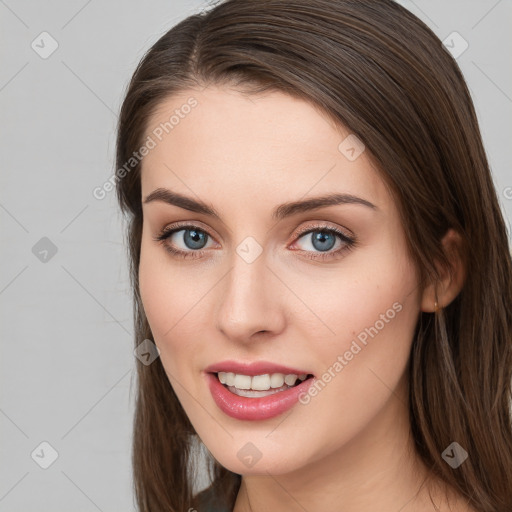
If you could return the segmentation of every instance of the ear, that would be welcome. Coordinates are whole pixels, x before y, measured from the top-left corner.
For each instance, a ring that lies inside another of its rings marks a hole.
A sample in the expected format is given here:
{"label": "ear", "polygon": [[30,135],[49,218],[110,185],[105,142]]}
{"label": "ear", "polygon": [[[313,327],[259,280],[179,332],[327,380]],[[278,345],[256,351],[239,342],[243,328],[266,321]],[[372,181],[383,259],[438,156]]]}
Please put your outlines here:
{"label": "ear", "polygon": [[[449,229],[443,238],[442,243],[445,253],[450,263],[450,268],[439,268],[440,272],[441,280],[430,284],[423,291],[421,303],[421,311],[426,312],[434,312],[438,309],[445,307],[453,301],[462,289],[465,279],[465,274],[464,259],[462,256],[463,243],[461,235],[453,229]],[[437,309],[435,305],[437,301]]]}

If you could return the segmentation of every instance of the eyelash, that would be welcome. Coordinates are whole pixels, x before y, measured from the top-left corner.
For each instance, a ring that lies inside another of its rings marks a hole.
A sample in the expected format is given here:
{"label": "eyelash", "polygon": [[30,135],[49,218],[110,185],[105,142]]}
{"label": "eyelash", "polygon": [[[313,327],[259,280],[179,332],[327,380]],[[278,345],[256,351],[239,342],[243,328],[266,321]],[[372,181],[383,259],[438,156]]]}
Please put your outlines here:
{"label": "eyelash", "polygon": [[[309,259],[324,261],[338,258],[343,253],[353,250],[357,244],[356,238],[348,236],[336,228],[325,225],[308,226],[294,235],[298,239],[307,234],[319,231],[326,233],[337,235],[340,240],[346,245],[332,252],[328,252],[312,253],[316,256],[311,255],[311,251],[297,250],[306,253],[305,257]],[[195,225],[186,223],[182,224],[178,223],[164,228],[153,240],[163,245],[164,249],[174,256],[183,259],[196,259],[201,257],[206,250],[193,250],[185,251],[174,248],[166,243],[167,239],[174,233],[185,230],[195,230],[204,233],[211,238],[207,231]]]}

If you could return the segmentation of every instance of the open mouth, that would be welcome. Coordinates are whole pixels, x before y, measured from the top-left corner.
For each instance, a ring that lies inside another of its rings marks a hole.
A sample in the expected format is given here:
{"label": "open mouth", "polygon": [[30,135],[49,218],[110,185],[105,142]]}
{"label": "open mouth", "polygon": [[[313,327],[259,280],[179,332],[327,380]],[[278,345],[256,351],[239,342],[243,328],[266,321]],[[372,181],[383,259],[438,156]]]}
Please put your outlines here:
{"label": "open mouth", "polygon": [[217,372],[213,374],[224,387],[232,393],[241,397],[254,398],[261,398],[285,391],[295,387],[307,380],[313,378],[313,374],[301,374],[301,375],[276,373],[251,376],[245,375],[235,374],[231,372]]}
{"label": "open mouth", "polygon": [[[229,416],[238,420],[249,421],[267,420],[282,414],[293,407],[300,401],[300,397],[313,385],[315,378],[314,374],[304,373],[277,365],[263,364],[256,370],[255,366],[238,370],[243,373],[219,371],[223,367],[236,367],[237,365],[227,362],[228,363],[214,367],[205,372],[206,381],[214,401],[220,410]],[[266,369],[270,373],[263,373]],[[279,373],[280,370],[287,373]]]}

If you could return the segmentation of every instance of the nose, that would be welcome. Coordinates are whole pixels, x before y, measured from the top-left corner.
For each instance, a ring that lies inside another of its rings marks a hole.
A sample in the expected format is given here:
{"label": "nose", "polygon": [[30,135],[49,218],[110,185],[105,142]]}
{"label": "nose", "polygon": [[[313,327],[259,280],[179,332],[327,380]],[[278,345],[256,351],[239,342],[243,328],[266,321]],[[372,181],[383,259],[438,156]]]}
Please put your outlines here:
{"label": "nose", "polygon": [[275,275],[273,270],[269,267],[263,252],[256,260],[248,263],[236,253],[233,258],[233,265],[225,277],[225,283],[218,289],[219,305],[217,310],[216,327],[226,338],[235,341],[245,343],[260,339],[268,339],[273,337],[283,330],[285,321],[284,305],[282,300],[284,296],[282,283]]}

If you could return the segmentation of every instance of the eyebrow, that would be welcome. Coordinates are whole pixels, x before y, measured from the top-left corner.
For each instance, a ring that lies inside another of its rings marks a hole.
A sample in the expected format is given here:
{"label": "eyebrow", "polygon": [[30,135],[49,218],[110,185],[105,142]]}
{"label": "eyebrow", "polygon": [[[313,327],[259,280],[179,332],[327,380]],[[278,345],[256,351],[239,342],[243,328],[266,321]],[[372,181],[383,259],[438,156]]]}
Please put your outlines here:
{"label": "eyebrow", "polygon": [[[374,210],[378,210],[377,206],[366,200],[350,194],[334,193],[298,201],[284,203],[275,208],[272,213],[272,219],[279,220],[300,213],[306,212],[317,209],[342,204],[352,204],[361,205]],[[213,217],[221,221],[221,217],[212,206],[200,201],[180,194],[164,188],[158,188],[149,194],[144,201],[145,204],[155,201],[159,201],[201,214]]]}

